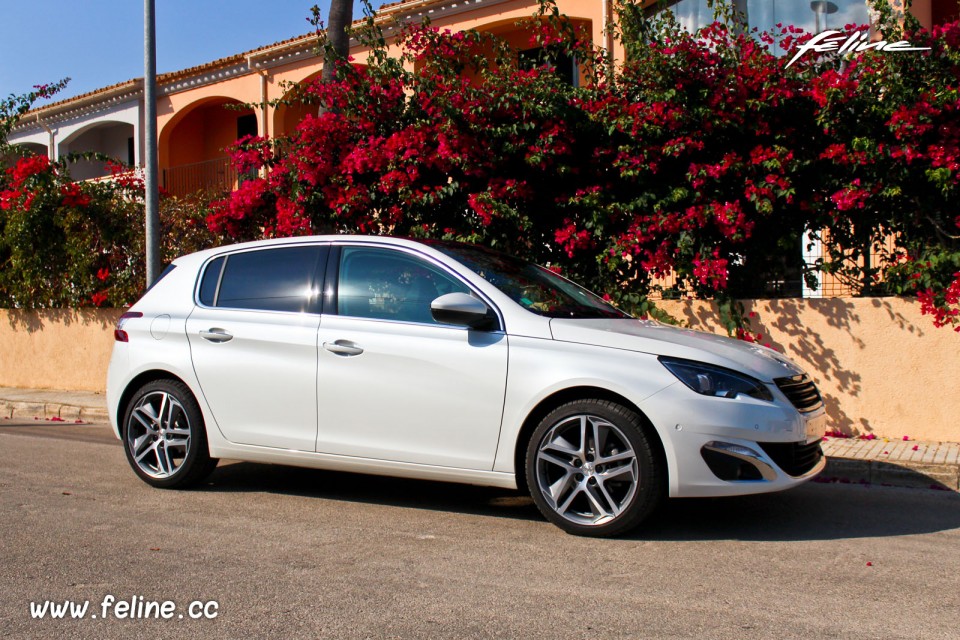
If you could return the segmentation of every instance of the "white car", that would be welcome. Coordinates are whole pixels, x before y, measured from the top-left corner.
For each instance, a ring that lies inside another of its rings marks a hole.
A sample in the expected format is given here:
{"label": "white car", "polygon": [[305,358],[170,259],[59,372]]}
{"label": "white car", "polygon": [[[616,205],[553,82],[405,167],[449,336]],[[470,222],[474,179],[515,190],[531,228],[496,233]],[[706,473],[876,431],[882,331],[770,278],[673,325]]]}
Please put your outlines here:
{"label": "white car", "polygon": [[321,236],[256,242],[212,249],[177,258],[155,285],[118,322],[106,391],[111,421],[135,473],[155,487],[184,487],[203,479],[224,458],[528,490],[545,517],[569,533],[597,536],[619,535],[641,522],[663,497],[728,496],[788,489],[816,476],[826,464],[819,445],[825,430],[825,408],[815,385],[802,370],[779,353],[757,345],[633,318],[550,270],[479,246],[381,237]]}

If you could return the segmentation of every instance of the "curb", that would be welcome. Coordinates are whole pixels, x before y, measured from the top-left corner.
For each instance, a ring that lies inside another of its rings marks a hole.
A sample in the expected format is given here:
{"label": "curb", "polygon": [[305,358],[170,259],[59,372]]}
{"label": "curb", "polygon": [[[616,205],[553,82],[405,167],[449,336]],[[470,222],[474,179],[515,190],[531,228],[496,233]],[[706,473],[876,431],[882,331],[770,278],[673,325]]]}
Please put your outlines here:
{"label": "curb", "polygon": [[109,419],[106,407],[96,407],[84,406],[62,403],[45,403],[7,400],[0,399],[0,417],[27,419],[38,417],[46,419],[58,418],[71,422],[79,420],[86,422],[108,423]]}
{"label": "curb", "polygon": [[828,457],[827,466],[820,476],[813,481],[825,483],[860,484],[926,489],[943,490],[960,492],[960,465],[949,464],[905,463],[895,463],[877,460],[868,460],[833,457]]}

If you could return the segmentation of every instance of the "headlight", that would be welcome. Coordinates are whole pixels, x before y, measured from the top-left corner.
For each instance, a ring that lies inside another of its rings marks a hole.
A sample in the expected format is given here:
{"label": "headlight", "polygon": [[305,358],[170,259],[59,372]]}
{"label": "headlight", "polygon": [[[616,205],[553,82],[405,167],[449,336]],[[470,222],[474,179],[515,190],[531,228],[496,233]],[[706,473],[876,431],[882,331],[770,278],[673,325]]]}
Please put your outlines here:
{"label": "headlight", "polygon": [[740,393],[761,400],[772,401],[773,397],[769,389],[758,380],[746,375],[727,369],[694,361],[664,357],[658,357],[659,361],[684,384],[697,393],[709,396],[729,398],[736,398]]}

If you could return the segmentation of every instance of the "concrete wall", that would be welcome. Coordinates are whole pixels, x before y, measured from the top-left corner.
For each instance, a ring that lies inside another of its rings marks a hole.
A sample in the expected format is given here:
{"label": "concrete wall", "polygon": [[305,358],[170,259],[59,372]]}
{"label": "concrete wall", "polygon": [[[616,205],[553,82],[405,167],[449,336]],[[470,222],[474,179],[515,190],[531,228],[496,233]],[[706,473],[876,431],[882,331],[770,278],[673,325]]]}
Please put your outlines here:
{"label": "concrete wall", "polygon": [[113,343],[113,327],[122,311],[109,309],[21,311],[0,309],[0,386],[31,388],[94,391],[105,391],[106,374]]}
{"label": "concrete wall", "polygon": [[[762,343],[768,343],[804,367],[817,383],[824,398],[831,420],[830,428],[854,435],[874,434],[879,437],[942,441],[960,441],[960,402],[956,374],[960,359],[960,334],[947,328],[935,329],[929,317],[921,316],[918,304],[912,300],[894,298],[832,299],[757,300],[746,304],[747,310],[757,313],[752,329],[763,334]],[[718,324],[716,311],[707,301],[663,301],[662,307],[694,328],[725,334]]]}
{"label": "concrete wall", "polygon": [[[831,419],[831,428],[855,435],[872,433],[880,437],[960,442],[960,403],[956,375],[960,359],[960,333],[934,327],[914,301],[894,298],[874,299],[800,299],[747,302],[748,309],[757,313],[753,326],[767,342],[802,365],[813,376],[822,391]],[[113,339],[112,330],[120,310],[56,310],[32,312],[0,310],[0,386],[103,391]],[[722,333],[714,308],[706,301],[663,301],[665,309],[694,328]]]}

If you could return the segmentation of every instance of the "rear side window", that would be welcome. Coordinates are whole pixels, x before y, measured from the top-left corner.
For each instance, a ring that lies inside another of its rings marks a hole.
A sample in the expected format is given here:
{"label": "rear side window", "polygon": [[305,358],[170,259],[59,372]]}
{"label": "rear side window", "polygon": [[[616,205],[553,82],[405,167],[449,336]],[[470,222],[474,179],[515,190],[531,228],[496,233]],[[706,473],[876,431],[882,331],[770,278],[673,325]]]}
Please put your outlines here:
{"label": "rear side window", "polygon": [[200,303],[209,306],[241,309],[319,313],[320,293],[327,250],[327,246],[298,246],[237,253],[216,259],[208,264],[201,281],[199,295]]}

